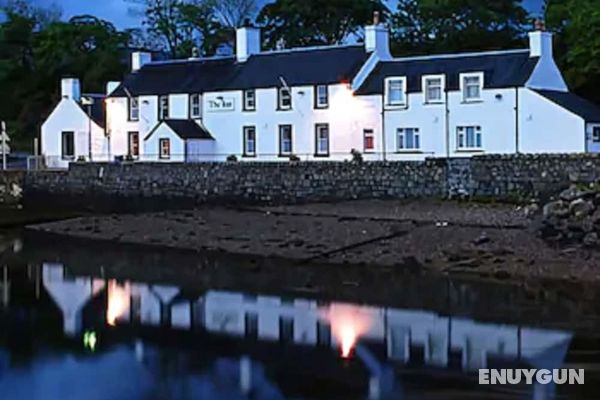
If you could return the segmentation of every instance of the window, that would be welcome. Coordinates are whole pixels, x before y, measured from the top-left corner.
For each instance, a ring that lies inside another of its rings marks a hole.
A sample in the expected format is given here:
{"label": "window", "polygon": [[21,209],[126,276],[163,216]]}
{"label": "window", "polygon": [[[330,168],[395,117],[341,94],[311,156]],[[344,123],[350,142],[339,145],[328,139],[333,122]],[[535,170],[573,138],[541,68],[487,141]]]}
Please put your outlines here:
{"label": "window", "polygon": [[438,103],[443,102],[444,80],[444,76],[427,76],[423,78],[423,90],[425,98],[425,103]]}
{"label": "window", "polygon": [[280,125],[279,128],[279,152],[281,156],[291,155],[293,150],[292,133],[292,125]]}
{"label": "window", "polygon": [[246,313],[244,318],[245,332],[245,338],[251,338],[256,339],[258,336],[258,314],[254,313]]}
{"label": "window", "polygon": [[395,106],[402,105],[406,104],[406,78],[387,78],[386,81],[386,104]]}
{"label": "window", "polygon": [[252,157],[256,156],[256,131],[255,127],[251,126],[243,127],[243,138],[244,142],[243,155],[245,157]]}
{"label": "window", "polygon": [[373,152],[375,148],[374,133],[375,132],[371,129],[366,129],[363,131],[364,145],[364,152]]}
{"label": "window", "polygon": [[286,87],[283,87],[278,89],[278,104],[279,110],[289,110],[292,108],[292,104],[291,89],[290,89]]}
{"label": "window", "polygon": [[132,97],[128,99],[129,105],[129,112],[128,116],[130,121],[138,121],[139,119],[139,98],[136,97]]}
{"label": "window", "polygon": [[465,74],[461,75],[461,88],[463,95],[463,101],[468,102],[481,100],[481,93],[483,85],[483,74],[478,73],[476,74]]}
{"label": "window", "polygon": [[467,127],[457,127],[457,147],[459,150],[480,149],[482,148],[482,132],[480,126],[471,126]]}
{"label": "window", "polygon": [[243,99],[244,111],[255,111],[256,109],[256,94],[255,90],[245,90],[243,93]]}
{"label": "window", "polygon": [[72,160],[75,158],[74,139],[74,132],[70,131],[62,132],[62,160]]}
{"label": "window", "polygon": [[128,155],[129,155],[135,158],[139,157],[139,132],[128,132]]}
{"label": "window", "polygon": [[279,329],[280,341],[285,342],[294,342],[294,322],[293,318],[287,317],[279,317]]}
{"label": "window", "polygon": [[320,109],[327,108],[328,106],[328,99],[329,95],[328,90],[328,86],[326,85],[318,85],[315,89],[315,108]]}
{"label": "window", "polygon": [[159,158],[162,159],[169,159],[171,154],[170,147],[170,140],[168,139],[160,139],[159,142]]}
{"label": "window", "polygon": [[315,127],[315,156],[329,156],[329,124],[317,124]]}
{"label": "window", "polygon": [[600,142],[600,127],[593,127],[592,134],[592,141],[595,142]]}
{"label": "window", "polygon": [[159,120],[164,120],[169,118],[169,100],[168,96],[164,95],[166,96],[159,96],[158,104],[159,108],[158,117]]}
{"label": "window", "polygon": [[397,147],[398,151],[415,150],[420,149],[420,136],[418,128],[398,128],[397,131]]}
{"label": "window", "polygon": [[194,94],[190,95],[190,118],[193,119],[197,119],[201,118],[201,95],[197,94]]}

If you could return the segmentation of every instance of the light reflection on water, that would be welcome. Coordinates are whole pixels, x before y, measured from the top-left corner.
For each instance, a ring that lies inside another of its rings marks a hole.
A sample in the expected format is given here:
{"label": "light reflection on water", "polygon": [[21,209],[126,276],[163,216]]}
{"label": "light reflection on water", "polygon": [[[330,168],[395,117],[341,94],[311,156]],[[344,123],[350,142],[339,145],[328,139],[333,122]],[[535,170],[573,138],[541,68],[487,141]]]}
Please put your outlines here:
{"label": "light reflection on water", "polygon": [[[61,262],[46,262],[28,272],[26,282],[11,282],[10,274],[3,278],[2,291],[7,295],[3,313],[11,317],[0,322],[0,353],[0,399],[108,399],[274,399],[301,398],[314,382],[328,381],[324,388],[316,386],[309,398],[382,398],[415,398],[415,388],[406,388],[415,373],[427,381],[421,389],[436,385],[439,375],[448,376],[477,392],[482,389],[472,383],[478,369],[501,367],[561,368],[575,334],[567,329],[543,329],[522,325],[484,322],[425,310],[378,306],[272,295],[260,295],[224,290],[188,291],[174,285],[71,275]],[[18,292],[38,286],[43,288],[33,303],[36,310],[28,319],[51,313],[60,320],[60,333],[52,323],[37,331],[24,323],[23,310],[11,303]],[[33,336],[34,347],[24,362],[8,334],[11,330]],[[538,386],[518,388],[514,398],[553,399],[555,388]],[[89,337],[95,338],[90,348]]]}

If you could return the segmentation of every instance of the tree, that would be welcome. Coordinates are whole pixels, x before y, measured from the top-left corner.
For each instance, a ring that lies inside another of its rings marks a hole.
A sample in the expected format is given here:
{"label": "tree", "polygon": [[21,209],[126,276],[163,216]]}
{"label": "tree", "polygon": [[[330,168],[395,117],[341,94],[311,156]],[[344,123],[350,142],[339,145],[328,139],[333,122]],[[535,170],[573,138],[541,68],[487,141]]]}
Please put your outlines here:
{"label": "tree", "polygon": [[397,53],[417,53],[471,51],[479,51],[487,49],[501,49],[518,47],[525,42],[525,32],[531,27],[531,21],[527,12],[521,5],[521,0],[399,0],[397,11],[393,17],[394,42],[393,51]]}
{"label": "tree", "polygon": [[256,0],[208,0],[208,6],[213,9],[214,14],[220,23],[225,27],[234,29],[242,26],[247,19],[253,20],[258,9],[257,2]]}
{"label": "tree", "polygon": [[305,0],[301,1],[289,0],[278,0],[264,7],[256,20],[263,26],[264,40],[267,48],[274,48],[279,41],[284,41],[287,47],[297,47],[319,45],[339,44],[344,42],[354,35],[360,38],[363,27],[371,22],[375,10],[387,15],[387,8],[378,0],[332,0],[325,2],[318,0]]}
{"label": "tree", "polygon": [[549,29],[556,33],[555,48],[555,56],[571,88],[576,92],[595,101],[600,103],[600,51],[600,0],[547,0],[545,10],[546,21]]}

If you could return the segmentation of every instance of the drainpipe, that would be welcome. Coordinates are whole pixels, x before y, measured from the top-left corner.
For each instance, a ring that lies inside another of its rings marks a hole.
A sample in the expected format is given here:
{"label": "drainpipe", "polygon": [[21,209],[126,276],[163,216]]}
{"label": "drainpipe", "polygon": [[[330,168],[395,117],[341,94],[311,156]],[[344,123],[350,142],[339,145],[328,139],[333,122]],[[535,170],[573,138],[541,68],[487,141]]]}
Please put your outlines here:
{"label": "drainpipe", "polygon": [[381,97],[381,104],[382,108],[381,115],[382,116],[381,120],[382,120],[381,124],[382,134],[382,143],[383,157],[383,161],[386,161],[386,142],[385,137],[386,139],[385,126],[385,95],[384,95],[382,96]]}
{"label": "drainpipe", "polygon": [[515,114],[515,149],[516,154],[519,154],[520,136],[519,114],[519,88],[515,86],[515,108],[514,106]]}
{"label": "drainpipe", "polygon": [[450,111],[449,98],[448,91],[446,88],[445,93],[445,123],[446,145],[446,155],[448,160],[450,157],[450,120],[449,122],[450,115]]}

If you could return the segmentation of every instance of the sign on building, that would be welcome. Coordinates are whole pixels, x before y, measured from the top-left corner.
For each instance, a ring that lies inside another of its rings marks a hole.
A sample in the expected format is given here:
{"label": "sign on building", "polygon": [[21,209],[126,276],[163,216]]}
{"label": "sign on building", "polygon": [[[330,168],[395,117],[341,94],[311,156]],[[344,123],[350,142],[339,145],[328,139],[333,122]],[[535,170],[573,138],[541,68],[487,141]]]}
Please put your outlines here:
{"label": "sign on building", "polygon": [[235,100],[231,97],[216,96],[214,97],[207,98],[207,112],[235,111]]}

